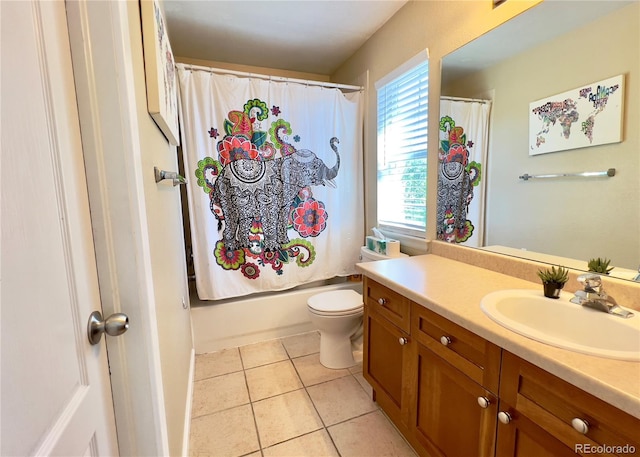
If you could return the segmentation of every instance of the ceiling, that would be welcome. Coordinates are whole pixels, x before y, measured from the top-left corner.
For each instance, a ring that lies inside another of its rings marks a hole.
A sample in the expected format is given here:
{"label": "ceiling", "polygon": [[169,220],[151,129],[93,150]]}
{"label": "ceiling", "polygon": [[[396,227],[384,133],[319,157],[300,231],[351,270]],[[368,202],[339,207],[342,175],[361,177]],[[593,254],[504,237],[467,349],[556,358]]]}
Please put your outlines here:
{"label": "ceiling", "polygon": [[326,75],[330,75],[362,46],[375,32],[405,4],[408,0],[236,0],[232,1],[176,0],[164,0],[163,3],[169,38],[174,56]]}
{"label": "ceiling", "polygon": [[[371,36],[409,0],[164,0],[163,4],[171,46],[174,56],[325,75],[330,75],[362,46]],[[443,80],[454,79],[466,73],[488,67],[538,44],[556,37],[636,0],[546,0],[539,5],[516,17],[445,57],[442,70]]]}

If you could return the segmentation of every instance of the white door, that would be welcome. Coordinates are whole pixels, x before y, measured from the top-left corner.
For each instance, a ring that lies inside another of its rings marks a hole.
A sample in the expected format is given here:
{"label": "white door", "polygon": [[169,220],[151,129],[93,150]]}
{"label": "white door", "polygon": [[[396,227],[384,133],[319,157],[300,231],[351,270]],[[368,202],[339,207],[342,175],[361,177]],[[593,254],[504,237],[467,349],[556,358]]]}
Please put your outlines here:
{"label": "white door", "polygon": [[70,51],[64,2],[13,2],[1,1],[1,79],[1,224],[2,228],[1,299],[1,418],[0,456],[45,455],[77,456],[96,455],[112,456],[118,454],[106,351],[104,339],[96,346],[89,345],[86,330],[88,317],[93,310],[101,310],[74,86],[71,69]]}

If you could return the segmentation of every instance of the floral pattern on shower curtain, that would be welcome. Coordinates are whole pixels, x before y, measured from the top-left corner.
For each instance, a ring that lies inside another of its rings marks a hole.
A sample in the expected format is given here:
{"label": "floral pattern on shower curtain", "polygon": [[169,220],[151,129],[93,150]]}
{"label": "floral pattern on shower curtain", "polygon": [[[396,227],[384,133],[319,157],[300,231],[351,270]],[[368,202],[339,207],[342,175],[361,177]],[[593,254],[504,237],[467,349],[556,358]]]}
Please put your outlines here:
{"label": "floral pattern on shower curtain", "polygon": [[486,163],[490,101],[479,102],[473,101],[460,101],[440,99],[440,139],[438,173],[437,219],[437,239],[454,243],[464,243],[471,246],[481,246],[483,241],[484,205],[483,175],[482,167]]}
{"label": "floral pattern on shower curtain", "polygon": [[187,69],[179,65],[181,116],[185,170],[190,180],[188,193],[196,285],[200,299],[220,299],[260,292],[286,289],[312,281],[353,274],[363,236],[361,141],[362,117],[359,92],[343,93],[339,90],[301,84],[215,74],[207,71]]}

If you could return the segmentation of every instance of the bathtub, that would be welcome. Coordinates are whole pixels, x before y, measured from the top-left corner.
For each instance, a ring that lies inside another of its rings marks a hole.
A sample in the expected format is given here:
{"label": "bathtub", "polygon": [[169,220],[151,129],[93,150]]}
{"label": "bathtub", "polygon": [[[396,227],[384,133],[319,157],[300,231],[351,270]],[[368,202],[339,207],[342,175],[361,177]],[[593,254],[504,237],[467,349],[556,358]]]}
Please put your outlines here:
{"label": "bathtub", "polygon": [[214,301],[200,301],[195,292],[190,296],[194,344],[196,354],[208,353],[258,342],[308,332],[314,330],[307,312],[307,299],[313,295],[323,292],[350,288],[362,294],[362,281],[348,281],[341,277],[335,280],[319,282],[283,292],[259,294],[259,295]]}

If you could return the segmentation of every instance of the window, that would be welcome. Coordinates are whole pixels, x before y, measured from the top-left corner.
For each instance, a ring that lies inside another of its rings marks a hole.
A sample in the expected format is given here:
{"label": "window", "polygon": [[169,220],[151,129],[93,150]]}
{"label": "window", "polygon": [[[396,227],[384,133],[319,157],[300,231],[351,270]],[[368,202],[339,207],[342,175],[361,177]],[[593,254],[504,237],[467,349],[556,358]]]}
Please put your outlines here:
{"label": "window", "polygon": [[427,185],[428,83],[428,53],[424,51],[376,83],[378,105],[377,146],[378,159],[377,176],[377,200],[378,224],[397,233],[425,237],[427,213],[426,205]]}

